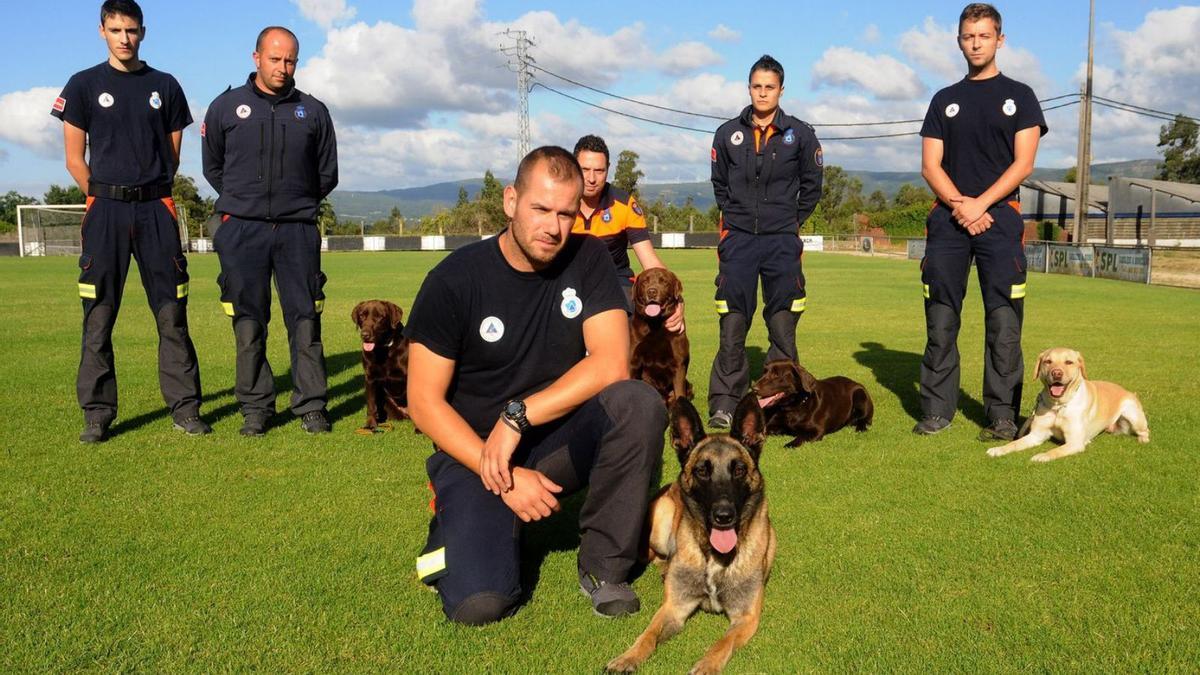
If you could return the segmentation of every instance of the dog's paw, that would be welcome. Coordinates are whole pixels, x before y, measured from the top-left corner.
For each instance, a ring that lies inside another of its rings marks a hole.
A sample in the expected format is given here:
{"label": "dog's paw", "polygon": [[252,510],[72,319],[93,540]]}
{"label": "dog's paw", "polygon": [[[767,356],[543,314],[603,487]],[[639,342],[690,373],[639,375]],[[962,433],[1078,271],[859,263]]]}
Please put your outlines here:
{"label": "dog's paw", "polygon": [[1005,455],[1009,452],[1006,448],[1006,446],[999,446],[988,449],[986,453],[989,457],[1000,457]]}
{"label": "dog's paw", "polygon": [[1037,454],[1031,457],[1030,461],[1035,462],[1043,463],[1051,461],[1058,458],[1049,452]]}
{"label": "dog's paw", "polygon": [[721,668],[716,664],[712,663],[707,659],[702,659],[701,661],[695,664],[689,672],[689,675],[716,675],[721,672]]}
{"label": "dog's paw", "polygon": [[610,661],[605,667],[605,673],[634,673],[640,664],[640,660],[623,653],[622,655]]}
{"label": "dog's paw", "polygon": [[1150,436],[1148,432],[1137,435],[1137,441],[1142,444],[1148,444],[1150,441]]}

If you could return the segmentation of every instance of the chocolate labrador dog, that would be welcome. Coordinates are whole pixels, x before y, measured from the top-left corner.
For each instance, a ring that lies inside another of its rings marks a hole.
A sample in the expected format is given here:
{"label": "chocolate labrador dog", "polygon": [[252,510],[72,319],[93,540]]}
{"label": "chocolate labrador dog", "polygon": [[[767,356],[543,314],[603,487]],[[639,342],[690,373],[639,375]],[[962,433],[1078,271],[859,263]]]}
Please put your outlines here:
{"label": "chocolate labrador dog", "polygon": [[644,380],[658,391],[668,406],[678,398],[692,399],[693,394],[692,386],[686,377],[690,358],[690,345],[685,331],[676,333],[666,329],[665,322],[675,311],[682,299],[682,284],[676,275],[664,268],[651,268],[638,275],[633,291],[634,312],[631,321],[631,351],[630,378]]}
{"label": "chocolate labrador dog", "polygon": [[753,388],[766,415],[767,434],[790,435],[796,436],[785,447],[797,447],[806,442],[814,442],[846,426],[854,426],[857,431],[865,431],[871,424],[873,417],[873,402],[864,386],[848,378],[839,376],[818,380],[797,363],[784,359],[769,361],[765,366],[763,375],[754,383]]}
{"label": "chocolate labrador dog", "polygon": [[362,362],[364,371],[367,409],[367,419],[362,431],[372,432],[389,419],[407,419],[407,376],[408,340],[403,337],[402,310],[395,304],[382,300],[367,300],[357,304],[352,311],[351,318],[359,329],[362,341]]}

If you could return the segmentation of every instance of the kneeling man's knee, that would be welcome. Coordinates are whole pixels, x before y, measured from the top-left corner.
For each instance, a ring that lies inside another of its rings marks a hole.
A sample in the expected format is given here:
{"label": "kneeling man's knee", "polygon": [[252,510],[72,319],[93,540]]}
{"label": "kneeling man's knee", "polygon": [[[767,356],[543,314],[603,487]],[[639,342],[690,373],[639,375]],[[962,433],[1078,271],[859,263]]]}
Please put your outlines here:
{"label": "kneeling man's knee", "polygon": [[510,616],[515,610],[517,606],[516,599],[499,593],[489,592],[480,592],[469,596],[460,602],[452,609],[446,608],[446,615],[451,621],[467,625],[482,625],[495,622]]}

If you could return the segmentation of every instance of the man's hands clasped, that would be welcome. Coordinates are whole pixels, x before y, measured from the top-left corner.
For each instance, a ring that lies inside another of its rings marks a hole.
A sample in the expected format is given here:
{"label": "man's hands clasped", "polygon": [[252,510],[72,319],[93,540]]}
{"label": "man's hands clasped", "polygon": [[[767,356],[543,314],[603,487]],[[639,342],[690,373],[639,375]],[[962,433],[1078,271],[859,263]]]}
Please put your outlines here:
{"label": "man's hands clasped", "polygon": [[501,498],[509,508],[525,522],[532,522],[548,516],[560,509],[555,495],[563,489],[539,471],[522,467],[511,467],[511,459],[521,438],[520,434],[501,419],[497,421],[480,451],[479,473],[485,488]]}

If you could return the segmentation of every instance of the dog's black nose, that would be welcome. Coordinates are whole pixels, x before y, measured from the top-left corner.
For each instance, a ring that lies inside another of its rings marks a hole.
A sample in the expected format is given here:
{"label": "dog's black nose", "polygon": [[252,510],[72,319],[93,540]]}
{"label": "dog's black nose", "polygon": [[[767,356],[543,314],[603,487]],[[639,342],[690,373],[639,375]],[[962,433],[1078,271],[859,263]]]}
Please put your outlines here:
{"label": "dog's black nose", "polygon": [[714,506],[712,513],[713,524],[719,527],[729,527],[733,525],[736,518],[736,512],[731,504],[719,504]]}

